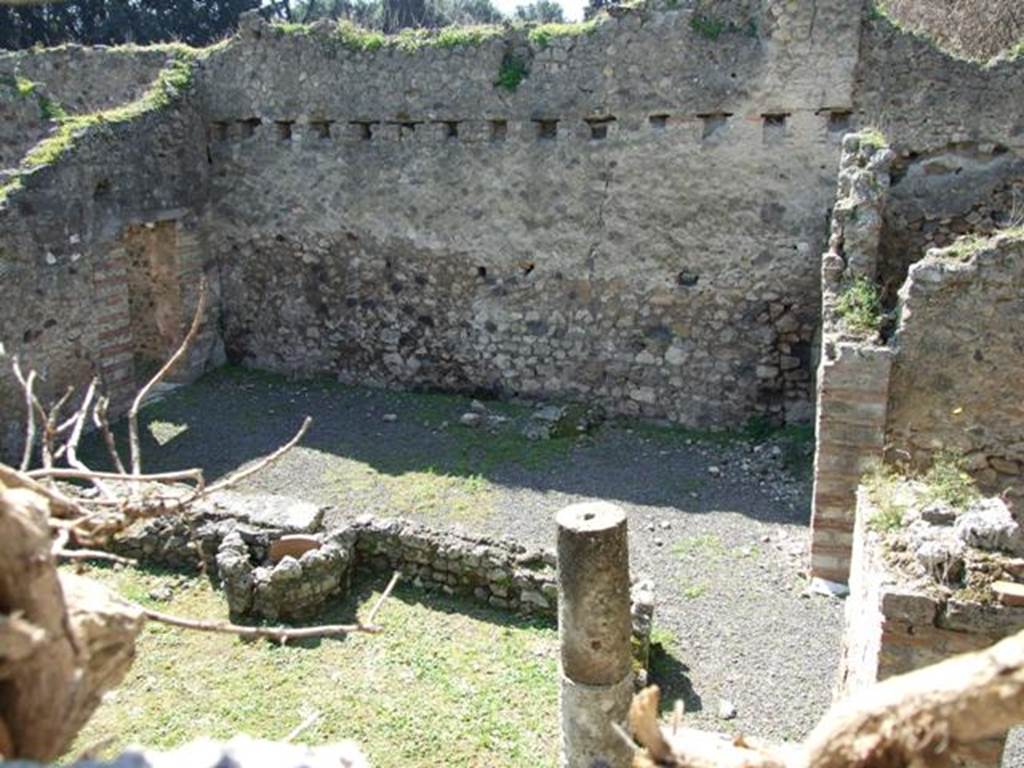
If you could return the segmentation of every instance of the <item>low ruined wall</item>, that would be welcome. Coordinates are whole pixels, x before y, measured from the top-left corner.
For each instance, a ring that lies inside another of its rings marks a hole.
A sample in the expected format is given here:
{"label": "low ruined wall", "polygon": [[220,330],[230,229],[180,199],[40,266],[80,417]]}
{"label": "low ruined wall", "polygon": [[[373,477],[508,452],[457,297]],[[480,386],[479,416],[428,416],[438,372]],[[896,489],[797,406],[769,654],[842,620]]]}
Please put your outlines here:
{"label": "low ruined wall", "polygon": [[515,543],[481,538],[470,538],[440,532],[403,520],[375,520],[365,516],[354,523],[356,560],[376,571],[399,571],[415,585],[439,589],[445,593],[468,596],[497,608],[554,616],[557,596],[554,552],[528,549]]}
{"label": "low ruined wall", "polygon": [[[960,589],[952,594],[901,572],[891,562],[892,553],[883,534],[870,529],[868,522],[878,513],[865,492],[858,499],[857,521],[850,578],[850,595],[847,600],[844,645],[837,692],[840,697],[851,695],[878,681],[930,665],[961,653],[979,650],[1024,629],[1024,608],[1001,605],[986,597],[984,603]],[[978,743],[960,755],[970,765],[997,768],[1000,763],[1005,737]]]}
{"label": "low ruined wall", "polygon": [[900,291],[899,324],[892,343],[897,352],[893,362],[886,437],[894,454],[924,466],[937,449],[963,455],[971,472],[986,486],[1005,486],[1018,480],[1024,463],[1024,403],[1020,398],[1019,383],[1024,377],[1024,347],[1021,343],[1020,317],[1024,317],[1024,232],[1018,230],[987,239],[965,241],[944,250],[934,251],[911,268],[909,278]]}
{"label": "low ruined wall", "polygon": [[[136,525],[109,545],[113,552],[148,564],[188,571],[200,569],[221,582],[232,616],[306,622],[348,592],[351,580],[363,570],[383,574],[401,572],[403,582],[419,588],[455,595],[501,610],[554,619],[557,615],[557,560],[554,551],[527,548],[512,540],[469,536],[438,530],[407,520],[362,516],[349,524],[329,530],[323,528],[325,508],[276,496],[249,497],[227,492],[204,502],[192,515],[159,518]],[[646,679],[654,617],[654,586],[648,579],[635,582],[631,591],[632,648],[635,669],[641,681]],[[295,554],[275,555],[275,547],[299,533]]]}

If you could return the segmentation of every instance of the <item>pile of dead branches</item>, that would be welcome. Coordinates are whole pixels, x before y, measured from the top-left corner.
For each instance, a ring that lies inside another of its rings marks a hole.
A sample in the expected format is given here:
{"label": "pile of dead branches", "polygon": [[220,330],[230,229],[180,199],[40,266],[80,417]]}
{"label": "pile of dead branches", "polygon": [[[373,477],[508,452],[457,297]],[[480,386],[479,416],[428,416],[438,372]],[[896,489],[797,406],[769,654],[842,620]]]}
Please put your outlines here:
{"label": "pile of dead branches", "polygon": [[[0,464],[0,759],[23,758],[45,761],[60,757],[96,707],[103,693],[119,683],[134,658],[135,640],[147,619],[191,630],[222,632],[253,639],[266,638],[282,643],[296,639],[381,631],[375,622],[378,611],[401,576],[396,573],[364,623],[302,627],[241,626],[224,621],[203,621],[169,615],[135,605],[114,595],[95,582],[58,569],[59,560],[103,559],[133,566],[135,562],[106,552],[103,547],[136,522],[166,515],[190,515],[197,503],[258,473],[293,448],[307,432],[312,420],[307,417],[292,439],[261,460],[208,485],[200,468],[154,474],[144,473],[138,423],[139,410],[152,390],[182,359],[201,328],[206,292],[203,284],[193,322],[176,352],[136,394],[128,412],[128,448],[126,464],[109,423],[110,399],[99,393],[99,381],[91,381],[75,411],[63,419],[62,411],[75,395],[71,388],[47,408],[36,395],[37,372],[23,370],[16,357],[10,366],[23,391],[26,411],[24,452],[18,468]],[[100,471],[88,466],[78,453],[82,436],[91,426],[102,434],[114,471]],[[32,466],[37,445],[40,463]]]}

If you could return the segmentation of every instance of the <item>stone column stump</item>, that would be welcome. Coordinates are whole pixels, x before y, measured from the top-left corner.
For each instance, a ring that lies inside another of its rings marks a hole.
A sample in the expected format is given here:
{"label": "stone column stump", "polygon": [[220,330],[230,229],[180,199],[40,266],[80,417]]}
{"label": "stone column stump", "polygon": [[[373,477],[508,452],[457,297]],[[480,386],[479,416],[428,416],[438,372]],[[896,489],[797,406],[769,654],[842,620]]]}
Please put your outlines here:
{"label": "stone column stump", "polygon": [[563,768],[628,768],[632,752],[613,729],[612,724],[625,722],[633,690],[629,572],[626,516],[622,509],[613,504],[599,502],[570,505],[557,514],[558,584],[558,620],[561,655],[560,676],[561,762]]}

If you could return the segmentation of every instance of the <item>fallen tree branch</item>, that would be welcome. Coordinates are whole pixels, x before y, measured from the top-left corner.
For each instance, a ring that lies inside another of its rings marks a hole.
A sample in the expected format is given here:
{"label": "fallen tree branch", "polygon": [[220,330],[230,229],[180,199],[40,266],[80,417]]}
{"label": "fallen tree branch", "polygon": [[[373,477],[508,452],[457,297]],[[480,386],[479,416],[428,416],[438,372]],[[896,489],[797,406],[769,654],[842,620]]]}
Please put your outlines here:
{"label": "fallen tree branch", "polygon": [[129,432],[129,443],[131,470],[133,475],[141,475],[141,450],[138,427],[138,412],[142,403],[153,387],[163,379],[185,354],[201,327],[206,303],[207,285],[205,276],[200,280],[199,293],[196,310],[188,332],[177,349],[157,372],[138,392],[132,403],[128,416]]}
{"label": "fallen tree branch", "polygon": [[272,627],[265,627],[238,625],[227,621],[187,619],[156,611],[143,607],[142,610],[147,619],[181,628],[198,631],[227,634],[233,634],[246,639],[270,639],[283,645],[291,640],[338,636],[359,633],[377,634],[382,631],[381,627],[359,623],[353,624],[329,625],[295,628],[282,626]]}
{"label": "fallen tree branch", "polygon": [[204,490],[197,493],[195,497],[189,501],[197,500],[212,493],[225,490],[239,483],[252,475],[257,473],[276,461],[293,448],[305,435],[313,421],[310,416],[306,416],[301,426],[292,439],[267,456],[246,468],[231,474],[225,478],[213,484]]}
{"label": "fallen tree branch", "polygon": [[115,439],[109,423],[108,413],[110,398],[102,395],[97,401],[93,414],[94,425],[100,430],[109,454],[117,472],[122,475],[127,473],[116,445]]}
{"label": "fallen tree branch", "polygon": [[74,549],[58,548],[53,553],[58,557],[70,560],[101,560],[120,564],[133,566],[138,565],[138,561],[134,559],[99,550],[84,549],[78,548]]}
{"label": "fallen tree branch", "polygon": [[387,586],[370,611],[367,621],[354,624],[332,625],[320,625],[296,628],[283,626],[271,627],[259,627],[239,625],[227,621],[215,620],[198,620],[183,618],[141,607],[140,609],[147,618],[154,621],[191,630],[227,634],[233,634],[246,639],[270,639],[283,645],[291,640],[339,636],[357,633],[378,634],[384,629],[373,623],[383,603],[389,596],[401,577],[401,572],[395,572]]}
{"label": "fallen tree branch", "polygon": [[371,625],[375,622],[377,614],[386,600],[390,595],[392,591],[399,581],[402,575],[400,571],[393,572],[393,574],[387,586],[370,611],[365,622]]}

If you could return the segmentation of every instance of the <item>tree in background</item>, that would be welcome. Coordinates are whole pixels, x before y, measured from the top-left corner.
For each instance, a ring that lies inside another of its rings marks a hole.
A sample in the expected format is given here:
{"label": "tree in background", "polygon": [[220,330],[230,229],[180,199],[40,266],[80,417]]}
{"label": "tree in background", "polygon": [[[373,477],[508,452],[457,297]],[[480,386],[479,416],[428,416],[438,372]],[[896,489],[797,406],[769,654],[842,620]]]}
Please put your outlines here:
{"label": "tree in background", "polygon": [[305,23],[322,19],[348,19],[364,27],[392,32],[411,27],[434,28],[454,25],[499,23],[505,19],[490,0],[282,0],[272,7],[274,16],[294,22]]}
{"label": "tree in background", "polygon": [[516,7],[515,18],[521,21],[547,23],[565,23],[563,7],[553,0],[536,0],[528,5]]}
{"label": "tree in background", "polygon": [[232,33],[236,27],[239,13],[260,6],[260,0],[98,0],[68,0],[57,3],[12,6],[0,2],[0,48],[17,49],[35,45],[52,46],[67,42],[86,44],[118,44],[130,42],[145,44],[175,40],[194,45],[206,45]]}

